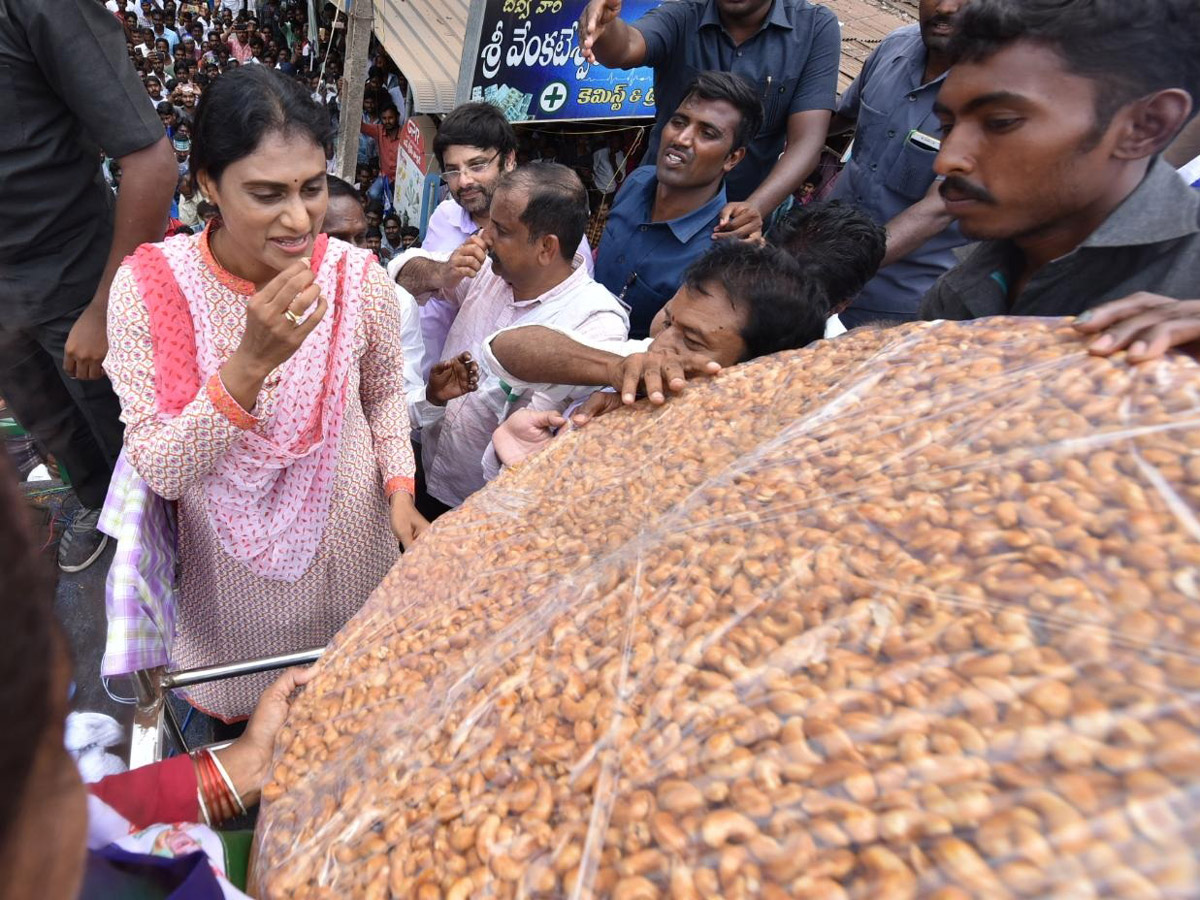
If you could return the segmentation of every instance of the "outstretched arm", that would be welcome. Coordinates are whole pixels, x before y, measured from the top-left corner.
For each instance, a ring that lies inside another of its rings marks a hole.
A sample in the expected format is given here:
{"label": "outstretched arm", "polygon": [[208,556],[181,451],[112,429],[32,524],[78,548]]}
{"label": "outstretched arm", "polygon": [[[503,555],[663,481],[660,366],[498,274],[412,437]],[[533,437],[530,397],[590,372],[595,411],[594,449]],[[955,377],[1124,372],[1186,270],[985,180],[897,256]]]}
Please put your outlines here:
{"label": "outstretched arm", "polygon": [[640,31],[621,20],[619,16],[622,6],[621,0],[591,0],[581,14],[578,31],[583,54],[590,62],[612,68],[628,69],[643,65],[646,55],[646,43]]}

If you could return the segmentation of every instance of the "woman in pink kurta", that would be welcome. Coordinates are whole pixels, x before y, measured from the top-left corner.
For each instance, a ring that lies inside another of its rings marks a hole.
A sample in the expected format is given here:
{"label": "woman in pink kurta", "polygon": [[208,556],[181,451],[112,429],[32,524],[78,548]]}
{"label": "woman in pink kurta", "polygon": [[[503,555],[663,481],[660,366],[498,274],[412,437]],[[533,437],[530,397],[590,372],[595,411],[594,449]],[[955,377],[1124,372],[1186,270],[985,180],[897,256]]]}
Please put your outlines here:
{"label": "woman in pink kurta", "polygon": [[[398,539],[407,545],[426,525],[412,505],[414,464],[403,381],[399,310],[389,278],[369,253],[320,234],[326,199],[321,112],[296,84],[260,66],[224,74],[202,98],[194,130],[192,164],[203,191],[220,208],[220,218],[201,235],[170,238],[162,244],[142,246],[118,271],[110,297],[108,373],[122,402],[127,460],[155,493],[178,504],[179,611],[172,663],[176,669],[246,659],[324,645],[363,602],[397,558]],[[268,674],[194,687],[188,694],[194,706],[228,721],[246,716],[272,677]]]}

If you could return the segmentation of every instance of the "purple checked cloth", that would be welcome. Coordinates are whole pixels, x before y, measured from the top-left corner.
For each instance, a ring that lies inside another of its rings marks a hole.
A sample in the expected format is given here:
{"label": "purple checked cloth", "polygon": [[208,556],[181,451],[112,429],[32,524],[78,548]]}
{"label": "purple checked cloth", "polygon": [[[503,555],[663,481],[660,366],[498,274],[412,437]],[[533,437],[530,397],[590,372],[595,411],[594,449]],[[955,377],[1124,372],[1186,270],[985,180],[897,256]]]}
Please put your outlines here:
{"label": "purple checked cloth", "polygon": [[106,582],[107,642],[100,675],[109,677],[168,664],[175,633],[177,605],[176,580],[176,526],[174,505],[154,494],[121,452],[99,522],[100,529],[116,542],[117,549]]}

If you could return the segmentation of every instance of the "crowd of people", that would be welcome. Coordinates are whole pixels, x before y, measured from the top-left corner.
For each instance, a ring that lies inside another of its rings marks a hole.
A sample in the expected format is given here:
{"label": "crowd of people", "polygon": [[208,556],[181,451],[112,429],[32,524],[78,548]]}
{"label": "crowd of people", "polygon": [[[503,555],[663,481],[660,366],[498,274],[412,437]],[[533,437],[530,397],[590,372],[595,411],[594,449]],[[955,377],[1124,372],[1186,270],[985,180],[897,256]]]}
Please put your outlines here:
{"label": "crowd of people", "polygon": [[[1098,355],[1124,350],[1133,363],[1200,339],[1200,195],[1175,167],[1196,154],[1195,98],[1200,97],[1200,4],[1184,0],[920,0],[920,20],[882,41],[850,89],[836,97],[840,32],[832,11],[804,0],[677,0],[626,23],[619,0],[592,0],[580,13],[582,51],[600,66],[653,66],[659,107],[640,167],[616,139],[595,154],[592,187],[549,153],[534,160],[500,110],[467,102],[442,118],[432,147],[446,192],[421,234],[389,208],[406,87],[384,56],[369,71],[354,185],[330,173],[342,61],[329,12],[312,32],[302,5],[288,0],[198,2],[2,0],[0,111],[0,396],[68,474],[83,509],[60,543],[59,566],[77,572],[103,556],[108,533],[118,538],[109,574],[110,602],[176,607],[169,663],[185,668],[324,645],[355,612],[402,553],[438,518],[571,427],[603,428],[603,414],[646,397],[651,404],[749,359],[908,319],[1072,315]],[[277,687],[259,675],[189,688],[187,702],[225,723],[244,721],[267,696],[244,742],[172,770],[170,790],[198,800],[134,809],[111,786],[103,801],[127,824],[168,810],[212,822],[243,807],[261,784],[264,755],[300,675]],[[67,667],[41,607],[26,603],[10,643],[29,633],[42,673],[8,679],[28,688],[28,755],[12,748],[2,830],[7,847],[29,841],[21,784],[65,784],[60,757],[33,754],[56,737]],[[854,131],[853,151],[829,198],[793,204],[830,134]],[[37,594],[39,575],[13,562],[26,585],[4,589]],[[608,209],[598,241],[586,234],[596,204]],[[12,652],[4,665],[29,668],[31,656]],[[19,530],[0,549],[26,552]]]}

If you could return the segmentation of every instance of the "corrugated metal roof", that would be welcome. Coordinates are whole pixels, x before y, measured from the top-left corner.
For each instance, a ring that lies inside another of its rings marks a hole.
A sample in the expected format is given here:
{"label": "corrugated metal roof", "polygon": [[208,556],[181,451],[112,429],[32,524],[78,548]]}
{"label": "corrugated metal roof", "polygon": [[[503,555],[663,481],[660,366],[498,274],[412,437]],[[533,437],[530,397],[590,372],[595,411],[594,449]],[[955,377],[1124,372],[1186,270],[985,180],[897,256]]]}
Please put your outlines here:
{"label": "corrugated metal roof", "polygon": [[[470,0],[374,0],[374,31],[412,86],[415,112],[443,114],[453,110],[468,28]],[[842,53],[839,90],[844,90],[858,74],[867,57],[882,38],[896,28],[915,20],[916,0],[819,0],[837,13],[842,25]],[[337,6],[345,10],[345,0],[335,0]]]}
{"label": "corrugated metal roof", "polygon": [[[415,112],[445,114],[454,108],[470,4],[469,0],[374,0],[374,18],[373,29],[389,56],[395,61],[411,87]],[[345,11],[345,0],[336,0],[337,5]]]}
{"label": "corrugated metal roof", "polygon": [[910,8],[915,14],[917,4],[911,0],[895,0],[891,3],[880,0],[821,0],[821,4],[829,7],[838,15],[842,33],[842,50],[839,75],[839,92],[844,91],[860,72],[865,61],[883,38],[892,31],[916,20],[909,13]]}

